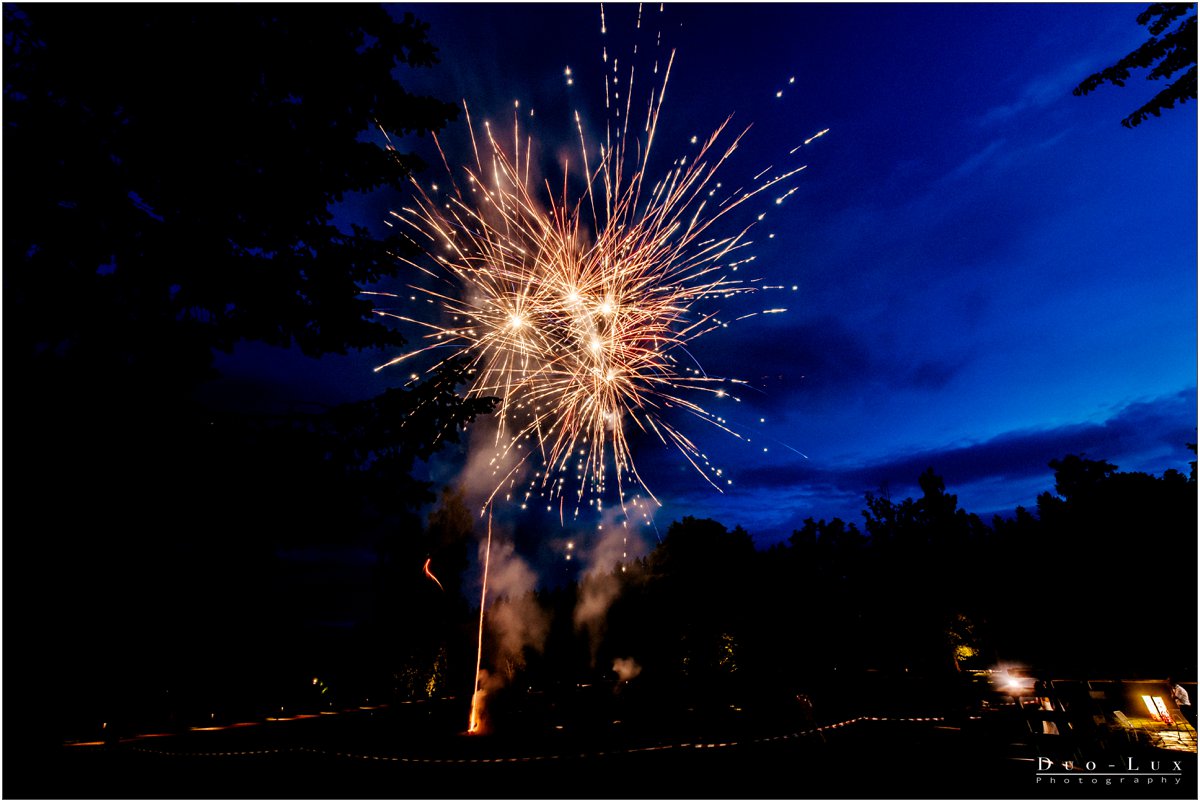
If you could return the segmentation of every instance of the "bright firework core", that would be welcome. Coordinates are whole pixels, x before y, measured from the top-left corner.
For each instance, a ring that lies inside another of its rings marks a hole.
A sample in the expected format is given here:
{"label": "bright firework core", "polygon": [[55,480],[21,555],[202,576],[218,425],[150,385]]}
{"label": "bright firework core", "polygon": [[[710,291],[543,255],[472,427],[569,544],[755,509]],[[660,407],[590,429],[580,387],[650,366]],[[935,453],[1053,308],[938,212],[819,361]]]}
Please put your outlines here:
{"label": "bright firework core", "polygon": [[740,380],[707,376],[687,346],[723,324],[713,306],[720,299],[765,288],[735,278],[751,229],[762,215],[730,234],[715,233],[714,224],[746,201],[800,172],[802,166],[765,178],[770,168],[756,176],[757,185],[722,195],[714,176],[746,134],[726,135],[727,120],[690,155],[676,160],[654,184],[646,174],[674,53],[652,69],[663,78],[651,89],[645,113],[633,111],[634,69],[622,76],[614,60],[605,86],[608,121],[603,144],[590,144],[577,114],[578,162],[563,161],[561,187],[531,179],[530,140],[524,143],[515,111],[511,146],[505,147],[485,121],[481,143],[465,106],[475,162],[456,173],[438,142],[451,185],[445,192],[416,183],[413,205],[393,214],[429,261],[404,261],[440,282],[434,287],[411,287],[440,309],[439,321],[420,320],[391,311],[378,312],[425,328],[428,345],[394,358],[381,369],[437,347],[468,357],[473,372],[469,395],[500,398],[496,442],[497,483],[484,508],[507,486],[512,489],[521,466],[537,466],[523,499],[539,495],[563,514],[563,501],[571,498],[576,516],[583,501],[599,508],[613,481],[622,512],[643,506],[642,492],[657,503],[633,462],[628,436],[636,429],[676,448],[714,488],[726,481],[674,421],[680,410],[738,436],[700,403],[707,393],[723,399]]}

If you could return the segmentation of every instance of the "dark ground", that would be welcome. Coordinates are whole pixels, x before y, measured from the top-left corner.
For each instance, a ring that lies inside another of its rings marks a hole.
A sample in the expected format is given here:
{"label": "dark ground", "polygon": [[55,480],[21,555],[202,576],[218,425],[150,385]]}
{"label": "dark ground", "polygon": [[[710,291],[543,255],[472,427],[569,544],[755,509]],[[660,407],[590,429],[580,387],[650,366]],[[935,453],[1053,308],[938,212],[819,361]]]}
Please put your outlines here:
{"label": "dark ground", "polygon": [[695,721],[691,738],[680,727],[666,736],[609,727],[577,732],[549,730],[506,736],[463,736],[461,703],[431,703],[244,727],[123,741],[107,746],[65,746],[41,759],[13,761],[9,748],[17,734],[7,731],[3,798],[76,799],[351,799],[718,798],[1189,799],[1196,799],[1196,754],[1120,745],[1095,755],[1096,767],[1038,779],[1038,755],[1062,758],[1060,745],[1013,737],[1015,731],[998,720],[862,720],[816,733],[799,728],[756,730],[755,721]]}

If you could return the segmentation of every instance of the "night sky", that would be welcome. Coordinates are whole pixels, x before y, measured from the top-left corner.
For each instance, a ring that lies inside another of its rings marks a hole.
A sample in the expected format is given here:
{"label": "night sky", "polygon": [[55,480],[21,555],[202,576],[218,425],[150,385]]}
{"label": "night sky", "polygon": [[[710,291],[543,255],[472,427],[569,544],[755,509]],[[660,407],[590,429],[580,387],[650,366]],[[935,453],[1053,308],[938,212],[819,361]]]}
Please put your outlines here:
{"label": "night sky", "polygon": [[[735,312],[782,305],[788,313],[751,318],[701,339],[689,350],[710,374],[745,379],[755,388],[713,410],[746,436],[742,441],[696,420],[683,428],[733,482],[720,494],[667,448],[648,443],[635,458],[663,505],[657,527],[691,514],[745,527],[761,546],[784,539],[808,517],[861,522],[864,492],[917,497],[916,477],[932,466],[969,513],[1008,515],[1054,485],[1049,461],[1072,453],[1109,461],[1124,471],[1188,470],[1197,417],[1197,116],[1193,103],[1127,130],[1119,122],[1162,87],[1136,74],[1129,84],[1074,98],[1071,88],[1144,42],[1138,4],[837,5],[715,3],[645,8],[642,32],[635,31],[636,4],[607,5],[607,34],[601,35],[599,6],[588,4],[399,5],[427,21],[442,63],[432,68],[396,72],[407,89],[470,105],[472,118],[512,121],[514,99],[535,116],[521,122],[538,139],[543,160],[579,150],[571,114],[579,109],[593,140],[603,127],[601,49],[621,58],[639,36],[644,57],[661,29],[663,50],[676,48],[657,149],[662,157],[684,155],[732,113],[737,127],[753,126],[719,180],[743,183],[825,128],[799,155],[807,166],[784,205],[763,197],[747,273],[786,291],[736,302]],[[245,406],[366,398],[407,380],[407,371],[372,373],[389,355],[371,353],[313,361],[293,352],[247,347],[218,362],[226,377],[213,388],[215,397]],[[374,196],[350,199],[338,213],[383,234],[383,219],[403,198]],[[465,461],[460,451],[429,465],[430,478],[449,483]],[[443,133],[451,162],[466,162],[461,118]],[[424,183],[444,176],[427,138],[396,143],[430,157]],[[560,535],[556,516],[541,523],[548,543]]]}

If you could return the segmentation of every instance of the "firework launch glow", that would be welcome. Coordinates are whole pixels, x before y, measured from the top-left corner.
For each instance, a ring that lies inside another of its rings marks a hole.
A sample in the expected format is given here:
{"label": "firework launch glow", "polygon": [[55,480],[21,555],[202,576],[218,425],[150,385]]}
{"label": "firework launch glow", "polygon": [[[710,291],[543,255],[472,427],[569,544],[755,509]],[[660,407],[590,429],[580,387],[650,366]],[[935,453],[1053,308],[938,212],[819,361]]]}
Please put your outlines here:
{"label": "firework launch glow", "polygon": [[[600,511],[612,492],[626,519],[658,501],[635,466],[629,436],[635,430],[674,447],[717,491],[730,482],[677,423],[681,411],[740,438],[724,419],[706,409],[705,399],[735,398],[742,380],[709,376],[688,349],[697,339],[748,316],[787,311],[773,307],[724,320],[717,305],[724,298],[772,289],[738,276],[739,267],[754,259],[746,253],[750,230],[766,215],[760,214],[723,235],[715,226],[748,201],[772,190],[779,205],[796,189],[787,185],[805,166],[759,172],[751,186],[726,192],[715,176],[749,131],[730,132],[730,118],[655,180],[647,174],[675,53],[654,56],[647,102],[635,107],[635,66],[622,69],[604,50],[606,129],[601,142],[590,142],[577,111],[573,119],[579,142],[578,158],[561,163],[561,181],[535,178],[531,137],[522,138],[520,103],[515,103],[509,144],[486,121],[478,133],[464,101],[473,159],[456,172],[435,137],[450,183],[445,189],[413,181],[413,203],[393,213],[394,223],[424,253],[424,260],[401,259],[433,280],[434,287],[413,285],[411,299],[430,301],[439,319],[419,319],[401,311],[376,311],[424,329],[425,344],[380,366],[377,371],[443,347],[470,360],[470,396],[499,398],[493,466],[496,484],[484,504],[485,511],[502,491],[523,506],[540,501],[563,517],[568,506],[576,518],[585,505]],[[516,487],[521,467],[533,468],[533,477],[522,491]]]}

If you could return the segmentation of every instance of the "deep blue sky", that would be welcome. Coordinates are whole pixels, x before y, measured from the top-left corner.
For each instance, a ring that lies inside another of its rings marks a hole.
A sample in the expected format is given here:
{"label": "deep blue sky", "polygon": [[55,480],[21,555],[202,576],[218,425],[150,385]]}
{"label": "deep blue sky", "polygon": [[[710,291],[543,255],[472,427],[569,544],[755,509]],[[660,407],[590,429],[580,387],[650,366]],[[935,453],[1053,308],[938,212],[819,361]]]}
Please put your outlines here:
{"label": "deep blue sky", "polygon": [[[692,351],[710,373],[747,379],[762,390],[716,411],[749,433],[749,444],[698,422],[686,429],[735,483],[719,495],[679,458],[653,448],[637,457],[664,505],[659,526],[689,514],[744,526],[763,544],[784,538],[808,516],[860,522],[864,493],[886,487],[895,500],[918,495],[916,476],[932,466],[968,512],[1009,514],[1054,485],[1048,461],[1074,452],[1115,463],[1123,470],[1187,470],[1197,419],[1197,107],[1193,102],[1129,131],[1119,123],[1161,86],[1136,75],[1124,88],[1108,86],[1080,99],[1070,89],[1146,40],[1135,18],[1145,4],[843,5],[713,3],[646,8],[644,25],[678,51],[660,131],[662,155],[682,155],[729,114],[753,128],[721,180],[742,183],[818,130],[830,132],[804,149],[799,190],[780,208],[763,199],[769,216],[755,233],[751,274],[790,287],[785,298],[758,299],[749,306],[787,306],[790,312],[746,321],[698,342]],[[579,109],[594,135],[603,123],[599,5],[540,4],[401,4],[427,22],[442,63],[431,69],[396,73],[407,88],[455,101],[466,98],[476,119],[511,120],[513,101],[533,110],[544,157],[578,145],[570,114]],[[374,394],[407,376],[369,373],[379,355],[313,361],[291,354],[246,380],[273,383],[279,397],[333,400]],[[609,55],[627,54],[636,5],[606,5]],[[377,228],[392,199],[356,199],[342,213]],[[440,479],[454,472],[453,456],[433,470]]]}

